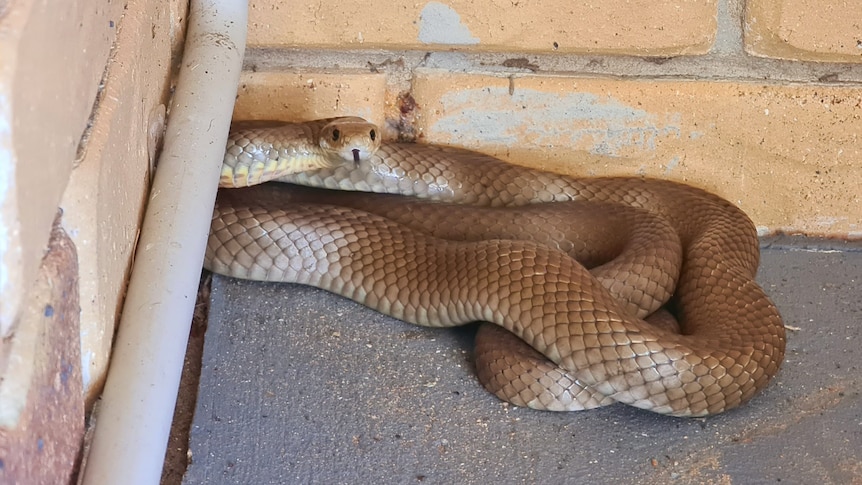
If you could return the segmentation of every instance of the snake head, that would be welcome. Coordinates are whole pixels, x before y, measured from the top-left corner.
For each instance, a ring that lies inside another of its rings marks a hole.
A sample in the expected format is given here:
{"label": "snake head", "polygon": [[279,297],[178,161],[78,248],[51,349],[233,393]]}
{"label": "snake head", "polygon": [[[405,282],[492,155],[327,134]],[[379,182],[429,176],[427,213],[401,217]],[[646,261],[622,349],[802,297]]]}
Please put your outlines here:
{"label": "snake head", "polygon": [[357,164],[370,158],[380,146],[380,132],[376,125],[358,117],[343,117],[334,119],[322,128],[319,135],[319,146],[332,157],[346,161],[351,161]]}

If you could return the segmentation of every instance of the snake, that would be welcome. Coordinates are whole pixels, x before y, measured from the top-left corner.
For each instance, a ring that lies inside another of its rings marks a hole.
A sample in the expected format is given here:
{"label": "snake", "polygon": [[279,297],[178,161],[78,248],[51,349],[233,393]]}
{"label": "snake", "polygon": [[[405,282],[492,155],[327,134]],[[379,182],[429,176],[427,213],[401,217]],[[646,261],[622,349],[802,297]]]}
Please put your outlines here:
{"label": "snake", "polygon": [[620,403],[666,415],[689,417],[713,415],[741,406],[763,389],[778,372],[785,353],[786,335],[779,311],[755,280],[760,257],[757,230],[748,216],[734,204],[705,190],[673,181],[643,177],[575,177],[531,168],[460,147],[382,140],[379,127],[359,117],[341,117],[304,122],[234,121],[228,138],[204,263],[209,271],[236,278],[306,284],[346,297],[397,319],[422,326],[449,327],[484,321],[477,334],[475,363],[479,380],[491,392],[514,405],[554,411],[582,410]]}

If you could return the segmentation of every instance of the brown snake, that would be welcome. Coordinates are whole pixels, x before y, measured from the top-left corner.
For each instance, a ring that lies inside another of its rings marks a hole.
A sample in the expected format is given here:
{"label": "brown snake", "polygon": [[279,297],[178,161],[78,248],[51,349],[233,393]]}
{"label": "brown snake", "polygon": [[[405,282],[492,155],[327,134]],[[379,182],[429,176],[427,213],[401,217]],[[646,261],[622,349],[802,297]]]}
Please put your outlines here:
{"label": "brown snake", "polygon": [[[475,321],[493,322],[509,332],[486,324],[477,335],[477,369],[486,388],[517,405],[556,410],[586,409],[616,402],[675,416],[700,416],[722,412],[746,402],[776,374],[784,356],[785,332],[778,311],[754,280],[759,260],[757,233],[748,217],[729,202],[698,189],[667,181],[637,178],[575,178],[511,165],[490,156],[455,148],[419,144],[381,143],[377,127],[356,117],[295,124],[264,122],[234,124],[227,145],[221,187],[241,187],[274,180],[324,188],[395,194],[439,201],[435,204],[397,196],[284,189],[282,184],[270,184],[239,190],[219,191],[204,265],[214,272],[247,279],[303,283],[329,290],[399,319],[425,326],[453,326]],[[680,329],[668,325],[642,320],[669,300]]]}

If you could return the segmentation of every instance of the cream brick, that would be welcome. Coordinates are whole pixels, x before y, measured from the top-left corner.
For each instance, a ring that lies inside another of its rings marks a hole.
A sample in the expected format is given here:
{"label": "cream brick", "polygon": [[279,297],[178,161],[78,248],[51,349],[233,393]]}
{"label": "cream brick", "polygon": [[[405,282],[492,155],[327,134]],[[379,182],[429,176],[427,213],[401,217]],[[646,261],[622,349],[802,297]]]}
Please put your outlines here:
{"label": "cream brick", "polygon": [[862,2],[825,2],[817,0],[753,0],[746,3],[745,24],[745,39],[746,49],[749,53],[760,56],[799,60],[862,63]]}
{"label": "cream brick", "polygon": [[93,116],[90,134],[81,147],[80,162],[73,171],[61,203],[64,213],[64,226],[71,235],[78,249],[81,302],[81,349],[84,389],[88,402],[92,402],[100,391],[107,371],[115,329],[119,318],[129,270],[137,238],[158,143],[162,135],[169,84],[171,57],[183,31],[179,18],[185,18],[185,2],[142,1],[128,2],[105,80],[101,97]]}
{"label": "cream brick", "polygon": [[4,3],[0,15],[0,295],[0,337],[9,336],[22,299],[34,280],[38,266],[46,246],[58,203],[67,184],[79,140],[85,129],[109,52],[124,5],[118,1],[93,10],[85,0],[48,0]]}
{"label": "cream brick", "polygon": [[628,175],[671,179],[698,186],[722,195],[745,210],[764,233],[777,231],[800,232],[812,235],[862,237],[862,140],[858,135],[862,120],[862,93],[854,88],[752,83],[649,80],[592,79],[535,75],[510,78],[420,70],[415,77],[413,95],[417,102],[423,142],[467,146],[517,163],[566,173],[589,176]]}
{"label": "cream brick", "polygon": [[332,70],[328,71],[276,72],[246,72],[242,74],[233,116],[235,120],[276,120],[297,121],[317,119],[336,116],[359,116],[383,125],[387,89],[385,75],[355,70]]}
{"label": "cream brick", "polygon": [[546,1],[524,0],[500,3],[485,1],[461,0],[393,3],[385,1],[346,2],[341,0],[303,1],[253,0],[250,4],[248,45],[261,47],[288,46],[347,49],[368,48],[440,50],[459,49],[495,51],[606,53],[658,56],[706,53],[716,36],[716,0],[699,1],[657,2],[646,0],[569,1],[561,0]]}

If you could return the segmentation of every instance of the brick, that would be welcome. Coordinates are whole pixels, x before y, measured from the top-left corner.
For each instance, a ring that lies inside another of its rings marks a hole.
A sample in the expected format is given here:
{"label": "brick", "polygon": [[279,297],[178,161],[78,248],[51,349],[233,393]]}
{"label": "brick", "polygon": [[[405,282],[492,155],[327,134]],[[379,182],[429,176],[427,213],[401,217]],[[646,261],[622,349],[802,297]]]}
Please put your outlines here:
{"label": "brick", "polygon": [[244,72],[241,77],[233,118],[237,120],[275,120],[296,121],[317,119],[338,116],[360,116],[383,126],[385,108],[392,103],[387,103],[386,76],[357,70],[332,70],[328,71],[276,72]]}
{"label": "brick", "polygon": [[778,231],[801,232],[812,235],[862,237],[862,140],[857,135],[862,118],[862,94],[858,89],[809,85],[563,77],[532,75],[513,78],[422,69],[417,71],[412,94],[418,104],[418,128],[423,142],[456,145],[476,149],[516,163],[575,175],[596,176],[625,175],[671,179],[698,186],[722,195],[745,210],[763,233]]}
{"label": "brick", "polygon": [[862,63],[862,6],[857,2],[825,2],[814,0],[753,0],[746,3],[745,22],[745,44],[747,52],[760,56],[799,60]]}
{"label": "brick", "polygon": [[278,0],[254,0],[250,3],[248,44],[257,47],[297,47],[351,49],[393,49],[507,51],[576,53],[606,53],[651,56],[668,56],[706,53],[716,36],[716,0],[701,1],[659,2],[644,0],[610,0],[603,2],[554,0],[545,2],[525,0],[500,3],[453,0],[446,2],[394,3],[381,1],[347,2],[336,0],[285,3]]}
{"label": "brick", "polygon": [[36,281],[25,301],[20,324],[14,336],[2,342],[2,349],[7,358],[2,359],[4,377],[0,382],[0,483],[53,484],[71,482],[84,430],[84,408],[79,340],[78,269],[74,245],[57,223],[53,229],[48,251],[39,269]]}
{"label": "brick", "polygon": [[168,66],[177,43],[182,41],[179,18],[185,17],[183,2],[159,2],[137,1],[127,3],[112,60],[108,65],[101,97],[92,118],[92,126],[88,136],[81,145],[79,163],[73,171],[60,204],[64,211],[64,225],[77,245],[80,264],[82,301],[81,306],[81,336],[84,388],[88,403],[92,403],[100,392],[106,375],[115,330],[119,318],[128,275],[137,239],[153,166],[164,127],[169,80]]}
{"label": "brick", "polygon": [[13,329],[19,306],[33,282],[49,236],[56,209],[71,172],[79,139],[84,132],[116,30],[116,25],[123,13],[123,5],[118,2],[98,8],[88,8],[86,0],[47,0],[40,2],[4,2],[0,18],[0,99],[0,142],[3,152],[0,159],[0,197],[0,286],[0,337],[7,337]]}

